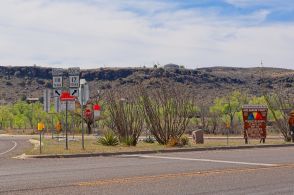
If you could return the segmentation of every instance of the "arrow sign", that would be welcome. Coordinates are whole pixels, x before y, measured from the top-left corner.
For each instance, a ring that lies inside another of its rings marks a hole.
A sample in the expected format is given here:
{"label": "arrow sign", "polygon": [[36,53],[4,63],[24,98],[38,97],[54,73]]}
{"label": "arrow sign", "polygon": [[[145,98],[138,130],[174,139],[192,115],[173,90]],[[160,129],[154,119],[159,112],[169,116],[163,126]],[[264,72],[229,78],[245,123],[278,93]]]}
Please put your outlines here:
{"label": "arrow sign", "polygon": [[70,95],[72,96],[79,97],[79,90],[76,88],[72,88],[74,89],[70,89]]}
{"label": "arrow sign", "polygon": [[76,90],[72,90],[74,91],[70,94],[73,96],[76,94],[77,94],[78,91]]}
{"label": "arrow sign", "polygon": [[61,94],[61,90],[54,90],[54,97],[59,97]]}

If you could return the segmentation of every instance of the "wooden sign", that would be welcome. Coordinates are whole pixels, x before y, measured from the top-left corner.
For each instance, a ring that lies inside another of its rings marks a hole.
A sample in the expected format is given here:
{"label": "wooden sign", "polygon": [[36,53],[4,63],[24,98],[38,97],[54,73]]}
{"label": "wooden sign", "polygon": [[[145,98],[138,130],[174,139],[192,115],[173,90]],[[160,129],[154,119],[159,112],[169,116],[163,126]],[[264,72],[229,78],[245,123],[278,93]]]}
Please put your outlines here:
{"label": "wooden sign", "polygon": [[262,105],[244,105],[242,109],[244,125],[244,137],[245,139],[249,138],[258,139],[265,139],[267,134],[266,129],[267,115],[268,109],[266,106]]}

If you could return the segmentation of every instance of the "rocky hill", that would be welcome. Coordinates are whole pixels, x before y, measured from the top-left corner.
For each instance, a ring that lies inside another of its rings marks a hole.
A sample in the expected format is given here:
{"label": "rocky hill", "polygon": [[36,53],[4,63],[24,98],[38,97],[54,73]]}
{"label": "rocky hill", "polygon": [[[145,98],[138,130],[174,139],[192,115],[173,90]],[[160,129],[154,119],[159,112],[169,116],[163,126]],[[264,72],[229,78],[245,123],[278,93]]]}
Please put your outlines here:
{"label": "rocky hill", "polygon": [[[268,92],[277,91],[292,95],[294,94],[294,70],[271,68],[242,68],[220,67],[215,67],[211,68],[187,69],[142,68],[105,68],[81,70],[81,78],[85,78],[89,83],[92,96],[96,94],[98,90],[103,90],[111,88],[118,88],[127,89],[141,83],[148,88],[158,87],[162,79],[166,79],[171,86],[176,83],[188,88],[200,101],[211,101],[216,97],[225,95],[233,90],[246,90],[249,94],[260,95],[262,90],[267,90]],[[43,93],[43,89],[52,87],[51,78],[51,68],[47,68],[34,66],[28,67],[12,67],[0,66],[0,78],[1,82],[0,97],[1,103],[6,103],[13,102],[26,97],[41,97]]]}

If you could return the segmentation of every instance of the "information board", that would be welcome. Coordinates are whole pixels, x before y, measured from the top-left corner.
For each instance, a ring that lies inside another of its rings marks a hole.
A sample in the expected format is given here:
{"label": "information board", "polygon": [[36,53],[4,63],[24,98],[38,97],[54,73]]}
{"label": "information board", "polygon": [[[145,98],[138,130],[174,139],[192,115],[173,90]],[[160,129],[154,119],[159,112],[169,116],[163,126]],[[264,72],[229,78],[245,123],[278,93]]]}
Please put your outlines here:
{"label": "information board", "polygon": [[267,115],[268,109],[266,106],[262,105],[244,105],[242,109],[244,125],[244,137],[245,139],[250,138],[257,139],[265,139],[266,137],[266,129]]}

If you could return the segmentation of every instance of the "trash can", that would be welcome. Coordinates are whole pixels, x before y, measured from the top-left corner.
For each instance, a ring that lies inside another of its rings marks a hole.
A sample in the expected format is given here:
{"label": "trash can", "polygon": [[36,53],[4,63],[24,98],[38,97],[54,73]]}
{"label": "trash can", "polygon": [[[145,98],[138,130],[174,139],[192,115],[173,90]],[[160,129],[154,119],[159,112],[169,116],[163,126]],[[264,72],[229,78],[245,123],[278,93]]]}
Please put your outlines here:
{"label": "trash can", "polygon": [[195,141],[196,144],[204,144],[204,134],[203,130],[196,130],[192,132],[192,136],[194,141]]}

